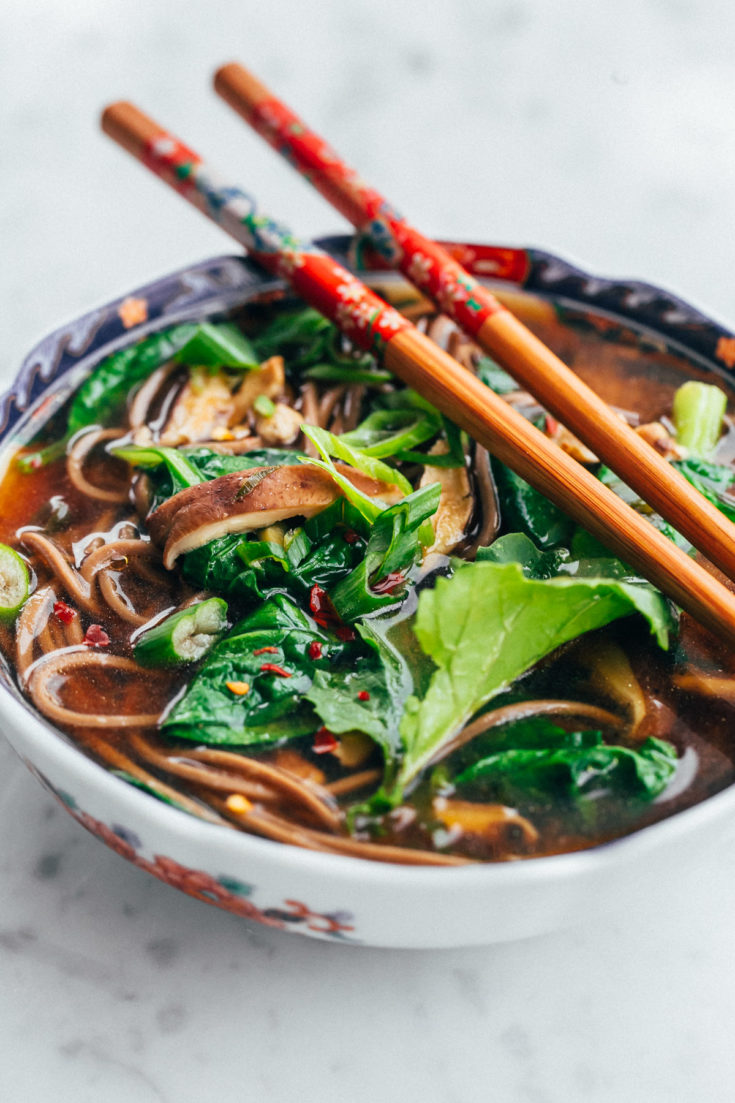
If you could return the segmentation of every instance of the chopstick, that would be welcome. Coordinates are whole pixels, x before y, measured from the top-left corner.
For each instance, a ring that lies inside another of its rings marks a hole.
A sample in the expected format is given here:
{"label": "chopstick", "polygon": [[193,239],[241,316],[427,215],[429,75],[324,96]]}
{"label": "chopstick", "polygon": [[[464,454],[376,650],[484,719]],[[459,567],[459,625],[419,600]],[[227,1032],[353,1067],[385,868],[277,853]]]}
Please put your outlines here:
{"label": "chopstick", "polygon": [[103,130],[173,188],[240,242],[263,268],[285,279],[301,297],[330,319],[357,345],[382,357],[387,368],[430,400],[435,406],[489,450],[701,622],[730,643],[735,643],[735,595],[494,393],[365,286],[355,276],[312,244],[300,242],[286,229],[258,211],[253,198],[217,174],[196,154],[130,103],[120,102],[107,107],[102,117]]}
{"label": "chopstick", "polygon": [[386,262],[397,268],[549,410],[646,501],[728,576],[735,579],[735,526],[701,494],[694,495],[686,479],[606,405],[604,401],[531,332],[441,246],[422,235],[394,210],[382,195],[359,178],[331,148],[253,75],[235,62],[219,68],[214,79],[215,90],[277,151],[286,157],[327,200],[369,238]]}

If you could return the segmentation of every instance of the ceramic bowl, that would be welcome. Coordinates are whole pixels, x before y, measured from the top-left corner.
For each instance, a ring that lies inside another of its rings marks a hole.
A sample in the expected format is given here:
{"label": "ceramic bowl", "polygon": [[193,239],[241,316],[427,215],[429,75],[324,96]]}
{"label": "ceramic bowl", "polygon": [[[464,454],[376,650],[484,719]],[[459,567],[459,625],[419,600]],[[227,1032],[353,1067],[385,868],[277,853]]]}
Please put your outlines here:
{"label": "ceramic bowl", "polygon": [[[568,855],[454,868],[414,868],[305,851],[205,824],[123,782],[87,758],[23,700],[9,670],[0,672],[0,718],[8,739],[32,772],[77,821],[126,859],[169,884],[201,900],[266,925],[322,939],[395,947],[465,946],[525,937],[599,915],[611,908],[634,904],[654,877],[658,884],[681,876],[687,864],[735,813],[735,788],[730,788],[686,811],[606,845]],[[26,358],[11,389],[0,401],[0,439],[4,456],[31,437],[95,363],[114,350],[147,333],[182,320],[222,315],[257,297],[282,294],[281,286],[239,257],[219,257],[172,274],[76,320],[45,338]],[[563,327],[582,329],[630,350],[636,362],[667,353],[676,356],[697,373],[728,373],[735,363],[735,335],[660,289],[639,283],[599,280],[544,252],[455,245],[455,253],[478,274],[499,282],[496,289]],[[348,238],[329,238],[324,244],[360,269],[372,261]],[[396,278],[377,272],[370,279],[381,286]]]}

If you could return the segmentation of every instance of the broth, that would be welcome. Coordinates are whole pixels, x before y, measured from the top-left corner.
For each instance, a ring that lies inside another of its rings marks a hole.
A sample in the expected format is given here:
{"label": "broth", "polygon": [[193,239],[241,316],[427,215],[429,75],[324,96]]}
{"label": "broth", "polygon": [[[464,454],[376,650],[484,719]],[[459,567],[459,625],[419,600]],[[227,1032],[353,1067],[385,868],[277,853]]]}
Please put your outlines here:
{"label": "broth", "polygon": [[[493,526],[485,453],[464,441],[472,509],[450,542],[428,557],[417,554],[364,586],[369,603],[384,595],[392,604],[351,620],[331,600],[369,545],[371,528],[353,530],[354,517],[334,491],[338,511],[325,532],[315,535],[328,502],[309,519],[311,483],[287,517],[224,534],[240,572],[219,588],[212,584],[225,552],[194,568],[221,534],[187,547],[170,570],[161,565],[174,527],[155,543],[157,511],[168,501],[199,503],[217,480],[242,479],[230,507],[234,515],[268,480],[296,469],[282,453],[314,447],[297,431],[302,419],[340,435],[408,399],[392,381],[342,382],[345,369],[373,372],[331,335],[327,380],[299,360],[290,344],[269,351],[286,357],[286,377],[262,389],[236,422],[229,411],[249,382],[276,368],[245,372],[159,365],[159,386],[151,388],[146,418],[138,419],[145,379],[132,386],[126,405],[102,425],[109,431],[90,444],[97,419],[71,436],[65,456],[37,464],[23,448],[0,484],[0,541],[21,552],[35,574],[35,590],[16,619],[0,628],[1,648],[36,707],[88,755],[153,795],[209,820],[291,844],[382,860],[429,864],[526,858],[590,847],[648,824],[711,795],[733,782],[732,713],[735,695],[734,657],[684,614],[668,651],[658,648],[641,616],[625,616],[556,647],[487,699],[451,732],[438,753],[396,790],[407,751],[397,745],[407,693],[388,693],[390,649],[407,652],[414,698],[430,691],[437,660],[422,652],[415,633],[417,606],[463,572],[452,557],[475,558],[479,537]],[[705,378],[698,367],[627,330],[524,298],[512,306],[531,329],[632,423],[659,423],[667,435],[674,391],[686,379]],[[239,625],[276,600],[305,618],[250,651],[247,664],[225,682],[231,698],[220,723],[218,710],[182,736],[179,716],[197,685],[222,695],[222,672],[200,681]],[[228,631],[199,662],[140,666],[140,640],[172,615],[197,609],[215,593],[228,601]],[[433,447],[450,455],[458,440],[437,421],[433,433],[385,455],[419,491],[422,471],[444,472],[443,495],[465,470],[418,463],[417,450]],[[342,692],[352,678],[361,707],[384,697],[392,728],[372,703],[367,733],[358,726],[335,732],[329,704],[313,692],[316,683]],[[262,741],[228,738],[226,715],[251,707],[257,689],[268,733]],[[258,347],[282,316],[281,304],[255,305],[243,309],[236,322]],[[478,372],[479,353],[447,323],[425,316],[422,324]],[[175,459],[141,467],[110,454],[121,443],[129,448],[168,449]],[[173,466],[176,458],[228,469],[182,489]],[[523,395],[506,396],[554,435],[560,428]],[[630,793],[648,768],[669,771],[658,790]],[[714,459],[726,465],[735,451],[728,420]],[[372,475],[360,485],[369,499],[394,485]],[[277,704],[293,678],[307,687],[286,709]],[[310,665],[302,670],[289,642],[300,631]],[[284,559],[296,539],[311,541],[306,560]],[[301,568],[329,542],[331,560]],[[490,775],[460,780],[494,756]],[[507,535],[509,511],[502,507],[498,536]],[[314,477],[314,494],[330,494],[329,483]],[[479,719],[491,726],[462,742]],[[503,499],[502,473],[494,466],[496,492]],[[383,642],[364,642],[375,624]]]}

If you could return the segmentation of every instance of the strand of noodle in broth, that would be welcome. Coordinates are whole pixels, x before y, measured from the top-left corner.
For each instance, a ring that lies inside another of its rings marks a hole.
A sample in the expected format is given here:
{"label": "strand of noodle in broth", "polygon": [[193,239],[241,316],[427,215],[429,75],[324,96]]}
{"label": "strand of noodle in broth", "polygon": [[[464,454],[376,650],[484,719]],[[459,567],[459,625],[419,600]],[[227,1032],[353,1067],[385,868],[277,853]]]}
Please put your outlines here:
{"label": "strand of noodle in broth", "polygon": [[346,389],[345,385],[338,385],[327,388],[323,393],[319,400],[318,407],[318,419],[316,423],[320,428],[327,428],[334,412],[336,408],[344,396]]}
{"label": "strand of noodle in broth", "polygon": [[569,716],[583,718],[594,724],[609,728],[620,729],[624,723],[621,718],[605,709],[579,701],[550,699],[537,699],[503,706],[482,715],[466,726],[450,740],[442,746],[436,755],[430,761],[429,765],[433,765],[469,742],[477,736],[498,726],[542,715]]}
{"label": "strand of noodle in broth", "polygon": [[201,804],[161,781],[127,756],[107,742],[97,739],[89,748],[93,755],[102,760],[107,767],[123,771],[159,793],[187,812],[208,822],[232,829],[231,822],[206,805]]}
{"label": "strand of noodle in broth", "polygon": [[171,375],[180,370],[181,365],[173,360],[156,369],[139,388],[133,398],[129,409],[128,422],[131,429],[137,429],[146,425],[148,418],[148,414],[163,386]]}
{"label": "strand of noodle in broth", "polygon": [[111,670],[115,669],[141,675],[141,668],[132,660],[124,657],[96,651],[86,647],[82,649],[68,648],[56,650],[39,658],[26,669],[25,676],[26,687],[35,705],[43,715],[59,724],[76,727],[139,728],[153,727],[159,722],[160,710],[152,713],[110,714],[78,711],[67,707],[60,703],[49,686],[50,680],[66,674],[71,670],[96,667]]}
{"label": "strand of noodle in broth", "polygon": [[376,768],[362,771],[346,776],[324,786],[335,797],[344,796],[379,782],[382,776],[382,771]]}
{"label": "strand of noodle in broth", "polygon": [[51,615],[57,594],[49,584],[36,590],[26,602],[17,619],[15,638],[16,664],[19,679],[23,681],[29,668],[34,660],[34,651],[39,638]]}
{"label": "strand of noodle in broth", "polygon": [[333,794],[326,788],[312,781],[298,779],[295,775],[281,768],[244,755],[208,748],[196,748],[186,752],[185,757],[212,766],[217,766],[240,774],[246,779],[256,781],[270,788],[283,799],[296,801],[325,824],[336,830],[340,829],[341,819]]}
{"label": "strand of noodle in broth", "polygon": [[217,802],[216,806],[224,813],[250,831],[276,841],[308,849],[357,858],[375,860],[397,864],[436,866],[455,866],[473,864],[473,859],[452,855],[395,846],[388,844],[384,845],[342,836],[329,835],[315,830],[298,826],[271,813],[256,809],[239,812],[226,804]]}
{"label": "strand of noodle in broth", "polygon": [[57,545],[42,533],[32,530],[23,530],[20,535],[21,542],[45,562],[58,582],[75,604],[96,616],[100,614],[100,607],[93,594],[92,588],[88,580],[73,567],[69,563],[65,555]]}
{"label": "strand of noodle in broth", "polygon": [[352,384],[347,387],[343,401],[343,428],[345,432],[352,431],[357,425],[360,419],[361,408],[367,389],[364,385],[356,384]]}
{"label": "strand of noodle in broth", "polygon": [[84,464],[91,451],[99,444],[107,440],[119,439],[125,432],[121,429],[97,429],[79,435],[69,449],[67,455],[67,470],[70,481],[80,493],[99,501],[122,503],[128,499],[128,483],[116,490],[96,486],[87,479],[84,473]]}

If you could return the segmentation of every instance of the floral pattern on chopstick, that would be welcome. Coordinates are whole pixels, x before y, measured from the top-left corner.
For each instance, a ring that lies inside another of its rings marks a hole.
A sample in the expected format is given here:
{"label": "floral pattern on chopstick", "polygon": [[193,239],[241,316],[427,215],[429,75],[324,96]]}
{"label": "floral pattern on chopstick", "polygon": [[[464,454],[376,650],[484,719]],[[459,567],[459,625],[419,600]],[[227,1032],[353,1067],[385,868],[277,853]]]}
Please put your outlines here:
{"label": "floral pattern on chopstick", "polygon": [[[368,185],[336,153],[326,142],[312,131],[284,104],[276,98],[267,98],[251,106],[249,120],[254,128],[328,199],[356,225],[380,257],[399,268],[469,334],[476,335],[488,318],[505,309],[487,290],[441,247],[423,237],[374,189]],[[517,267],[517,250],[512,257],[497,257],[497,264],[502,268],[510,263]]]}
{"label": "floral pattern on chopstick", "polygon": [[142,158],[148,168],[172,185],[191,202],[243,244],[255,260],[272,273],[286,280],[298,294],[337,324],[348,337],[365,350],[380,354],[388,341],[411,324],[396,311],[358,281],[350,272],[313,244],[300,241],[285,227],[258,211],[254,199],[246,193],[223,180],[191,150],[169,134],[160,132],[148,144]]}

